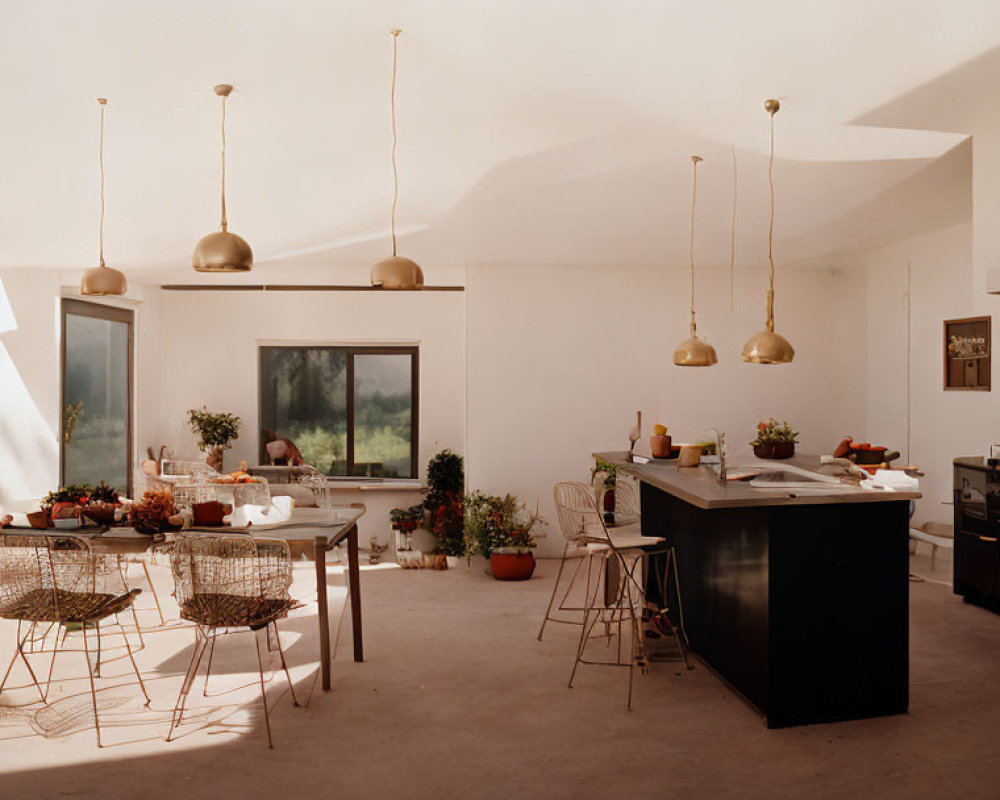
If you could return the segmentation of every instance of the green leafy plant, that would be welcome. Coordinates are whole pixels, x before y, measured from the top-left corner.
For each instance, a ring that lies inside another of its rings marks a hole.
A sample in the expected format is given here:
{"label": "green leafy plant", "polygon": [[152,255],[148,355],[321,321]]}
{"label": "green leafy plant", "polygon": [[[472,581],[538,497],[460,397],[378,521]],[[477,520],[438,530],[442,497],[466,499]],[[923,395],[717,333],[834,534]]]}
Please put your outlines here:
{"label": "green leafy plant", "polygon": [[599,472],[605,472],[604,485],[605,489],[615,489],[617,482],[618,466],[611,463],[599,457],[595,457],[595,465],[591,471],[591,483]]}
{"label": "green leafy plant", "polygon": [[793,443],[797,442],[798,432],[792,429],[787,421],[777,422],[773,417],[766,421],[762,420],[757,424],[755,439],[749,443],[754,446],[775,444],[789,442]]}
{"label": "green leafy plant", "polygon": [[466,496],[464,502],[464,524],[466,553],[471,554],[480,554],[487,557],[493,552],[501,548],[507,548],[519,551],[527,551],[537,546],[530,531],[541,518],[528,511],[526,505],[515,496],[508,494],[503,497],[487,495],[477,491]]}
{"label": "green leafy plant", "polygon": [[395,530],[410,532],[416,529],[419,525],[423,518],[423,505],[417,505],[407,508],[395,508],[390,510],[390,517],[391,527]]}
{"label": "green leafy plant", "polygon": [[238,438],[241,422],[240,417],[227,412],[214,413],[210,412],[203,406],[202,410],[192,409],[187,412],[189,426],[200,438],[198,446],[200,450],[204,451],[215,447],[228,448],[233,440]]}
{"label": "green leafy plant", "polygon": [[70,484],[72,485],[62,486],[46,495],[42,500],[40,505],[43,510],[50,510],[58,503],[71,503],[80,504],[85,498],[89,497],[94,488],[89,485],[83,484]]}
{"label": "green leafy plant", "polygon": [[438,539],[436,551],[445,555],[456,556],[464,555],[465,549],[465,511],[464,502],[461,496],[449,495],[448,501],[436,508],[433,517],[432,531]]}
{"label": "green leafy plant", "polygon": [[120,502],[120,496],[117,490],[113,487],[107,486],[102,480],[99,485],[93,488],[89,493],[88,502],[101,502],[114,504]]}
{"label": "green leafy plant", "polygon": [[427,470],[427,487],[424,507],[428,513],[428,526],[438,539],[437,552],[449,555],[461,555],[464,551],[464,465],[463,458],[449,449],[444,449],[430,459]]}
{"label": "green leafy plant", "polygon": [[463,458],[446,448],[433,456],[428,463],[427,474],[427,492],[424,506],[429,510],[433,510],[450,502],[452,497],[461,497],[464,492],[464,471]]}

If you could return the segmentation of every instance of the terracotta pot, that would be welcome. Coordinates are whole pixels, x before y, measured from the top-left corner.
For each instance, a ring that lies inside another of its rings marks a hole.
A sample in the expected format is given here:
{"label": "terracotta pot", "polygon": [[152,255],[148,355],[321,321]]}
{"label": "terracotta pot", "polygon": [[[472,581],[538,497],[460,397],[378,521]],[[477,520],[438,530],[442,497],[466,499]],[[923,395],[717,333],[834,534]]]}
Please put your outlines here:
{"label": "terracotta pot", "polygon": [[497,580],[517,581],[529,579],[533,574],[536,562],[533,553],[492,553],[490,558],[492,573]]}
{"label": "terracotta pot", "polygon": [[649,440],[650,444],[651,455],[655,458],[661,459],[665,459],[670,457],[672,441],[671,435],[652,435]]}
{"label": "terracotta pot", "polygon": [[756,457],[764,459],[786,459],[792,457],[795,452],[795,442],[780,442],[769,445],[759,444],[754,446],[753,450]]}
{"label": "terracotta pot", "polygon": [[53,526],[50,512],[42,510],[38,511],[32,512],[26,515],[29,523],[33,529],[47,529]]}

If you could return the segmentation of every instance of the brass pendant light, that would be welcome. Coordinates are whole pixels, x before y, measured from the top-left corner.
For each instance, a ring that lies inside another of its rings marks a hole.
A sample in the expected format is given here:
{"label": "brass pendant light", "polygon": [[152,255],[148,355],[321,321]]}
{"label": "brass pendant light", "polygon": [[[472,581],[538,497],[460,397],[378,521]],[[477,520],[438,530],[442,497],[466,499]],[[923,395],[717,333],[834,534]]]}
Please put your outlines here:
{"label": "brass pendant light", "polygon": [[768,178],[770,194],[770,218],[768,235],[769,283],[767,294],[767,315],[766,330],[754,334],[745,344],[742,351],[743,360],[748,363],[765,364],[779,364],[792,363],[794,356],[794,349],[785,338],[774,332],[774,265],[772,248],[774,221],[774,196],[773,173],[774,149],[774,116],[780,107],[779,100],[770,99],[765,102],[765,109],[770,115],[770,151],[768,171]]}
{"label": "brass pendant light", "polygon": [[398,140],[396,122],[395,97],[398,57],[398,38],[402,30],[394,29],[390,32],[393,39],[393,55],[390,97],[391,126],[392,134],[391,159],[393,178],[393,199],[390,216],[390,230],[392,250],[392,256],[376,263],[371,269],[371,285],[385,289],[402,290],[423,289],[424,281],[422,270],[418,264],[410,259],[397,255],[397,246],[395,220],[399,193],[396,154]]}
{"label": "brass pendant light", "polygon": [[221,149],[221,230],[207,235],[200,239],[195,248],[192,260],[194,270],[200,272],[221,272],[230,273],[251,271],[253,264],[253,254],[250,245],[241,237],[228,231],[225,188],[226,182],[226,141],[225,137],[226,101],[233,89],[233,85],[221,84],[214,87],[215,94],[222,98]]}
{"label": "brass pendant light", "polygon": [[127,292],[127,280],[122,272],[106,266],[104,255],[105,186],[104,157],[104,118],[107,99],[97,98],[100,108],[99,164],[100,168],[100,206],[99,245],[99,266],[86,270],[81,280],[81,294],[91,296],[121,296]]}
{"label": "brass pendant light", "polygon": [[698,163],[704,159],[694,154],[691,158],[693,165],[693,181],[690,246],[689,251],[691,274],[691,315],[690,328],[691,336],[680,344],[674,354],[674,364],[679,366],[696,367],[708,367],[717,363],[717,358],[715,350],[705,339],[697,335],[695,307],[695,278],[694,255],[695,227],[695,215],[697,192],[697,171]]}

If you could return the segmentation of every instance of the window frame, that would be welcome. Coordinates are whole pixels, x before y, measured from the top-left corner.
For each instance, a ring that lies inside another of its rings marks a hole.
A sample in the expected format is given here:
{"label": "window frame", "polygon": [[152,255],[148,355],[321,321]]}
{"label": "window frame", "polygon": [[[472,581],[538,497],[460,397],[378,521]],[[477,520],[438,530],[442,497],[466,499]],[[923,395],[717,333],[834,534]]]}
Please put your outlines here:
{"label": "window frame", "polygon": [[127,362],[127,386],[126,487],[114,487],[123,491],[124,496],[133,497],[134,430],[135,330],[135,312],[131,309],[91,302],[79,299],[63,297],[60,303],[60,401],[58,434],[59,446],[59,485],[65,485],[66,467],[66,450],[64,434],[67,402],[66,387],[67,343],[67,315],[88,317],[126,324],[128,329]]}
{"label": "window frame", "polygon": [[347,396],[346,401],[347,428],[346,433],[346,475],[330,475],[323,473],[329,480],[362,482],[380,479],[353,474],[355,463],[355,371],[354,358],[358,355],[409,355],[411,359],[411,410],[410,475],[400,480],[416,480],[419,476],[419,430],[420,408],[419,400],[420,348],[418,344],[406,345],[390,345],[316,344],[305,342],[275,343],[258,343],[258,421],[257,430],[259,459],[261,464],[267,463],[267,455],[261,434],[264,424],[264,393],[266,372],[264,360],[266,349],[329,350],[343,351],[345,355]]}

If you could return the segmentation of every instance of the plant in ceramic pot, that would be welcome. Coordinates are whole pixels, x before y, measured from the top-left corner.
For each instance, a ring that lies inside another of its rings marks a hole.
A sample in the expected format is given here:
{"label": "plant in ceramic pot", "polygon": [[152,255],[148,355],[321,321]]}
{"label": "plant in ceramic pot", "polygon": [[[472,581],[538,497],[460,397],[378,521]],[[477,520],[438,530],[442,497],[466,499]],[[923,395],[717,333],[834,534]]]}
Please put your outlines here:
{"label": "plant in ceramic pot", "polygon": [[101,525],[110,525],[114,520],[115,512],[121,505],[121,497],[115,488],[107,486],[102,480],[101,483],[91,491],[83,504],[82,515]]}
{"label": "plant in ceramic pot", "polygon": [[488,495],[478,491],[466,496],[464,501],[466,554],[481,554],[489,559],[493,575],[497,580],[526,580],[532,576],[535,566],[533,551],[537,545],[530,531],[540,520],[537,514],[530,513],[525,504],[515,496],[508,494],[503,497]]}
{"label": "plant in ceramic pot", "polygon": [[428,515],[428,528],[437,538],[437,553],[456,558],[464,553],[464,469],[462,457],[445,448],[437,454],[428,462],[426,498],[423,505]]}
{"label": "plant in ceramic pot", "polygon": [[595,457],[595,465],[591,471],[591,480],[596,492],[600,495],[603,511],[607,514],[613,514],[615,507],[615,491],[617,484],[618,467],[599,457]]}
{"label": "plant in ceramic pot", "polygon": [[773,417],[766,421],[762,420],[757,424],[756,437],[750,443],[753,447],[754,454],[759,458],[772,459],[782,459],[789,458],[794,455],[798,432],[792,429],[787,421],[777,422]]}
{"label": "plant in ceramic pot", "polygon": [[57,518],[69,516],[79,516],[79,508],[85,504],[94,487],[84,484],[71,484],[66,486],[62,486],[46,495],[41,502],[41,508],[53,522]]}
{"label": "plant in ceramic pot", "polygon": [[212,413],[204,405],[201,410],[191,408],[188,412],[188,423],[193,432],[197,434],[199,438],[198,446],[201,451],[207,453],[207,463],[221,473],[223,466],[223,451],[229,448],[232,442],[238,438],[241,422],[240,416],[226,412]]}

